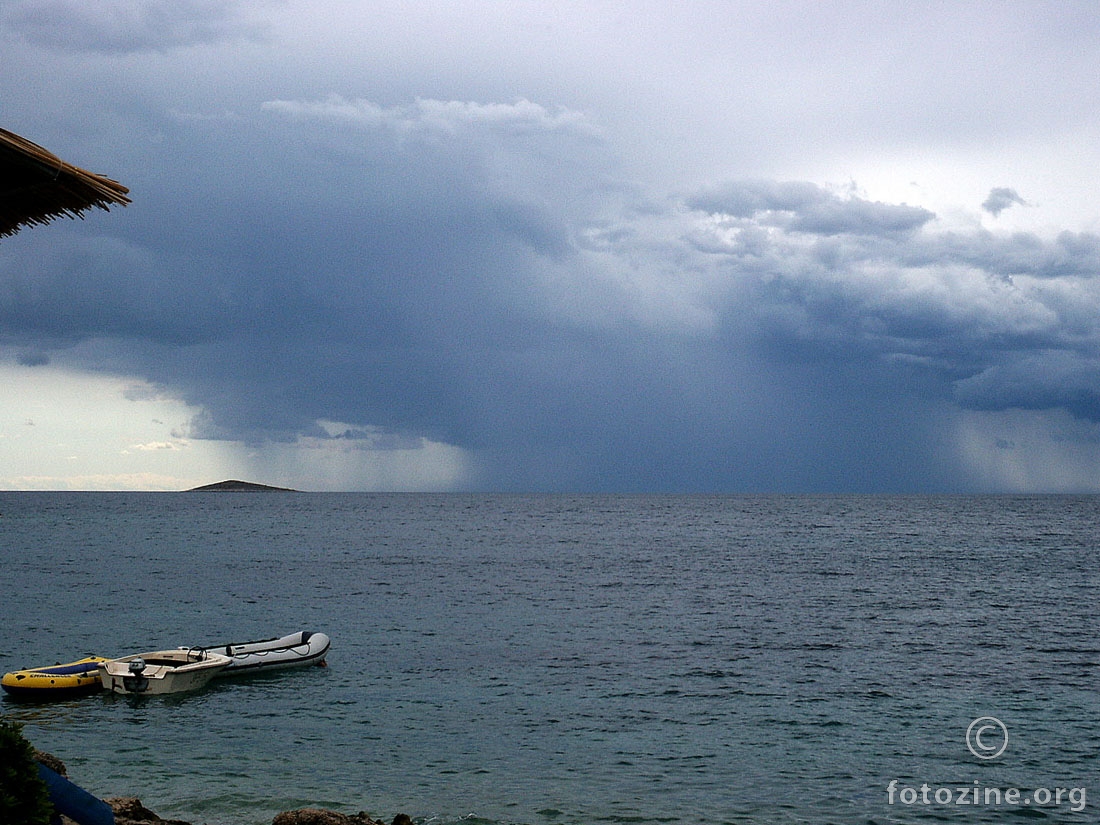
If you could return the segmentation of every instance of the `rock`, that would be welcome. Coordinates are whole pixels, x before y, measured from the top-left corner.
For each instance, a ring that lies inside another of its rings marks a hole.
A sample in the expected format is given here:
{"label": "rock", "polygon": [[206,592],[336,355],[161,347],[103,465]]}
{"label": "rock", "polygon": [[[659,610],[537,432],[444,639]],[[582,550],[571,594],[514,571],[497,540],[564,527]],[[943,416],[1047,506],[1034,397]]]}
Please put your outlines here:
{"label": "rock", "polygon": [[[349,815],[330,810],[308,808],[280,813],[274,819],[271,825],[385,825],[384,823],[373,819],[365,812]],[[105,799],[115,813],[115,825],[191,825],[180,820],[165,820],[144,806],[137,797],[118,797]],[[411,818],[404,814],[398,814],[394,819],[392,825],[413,825]],[[63,825],[71,825],[67,821]]]}
{"label": "rock", "polygon": [[384,825],[384,823],[374,820],[364,811],[352,816],[329,810],[306,808],[280,813],[274,819],[271,825]]}
{"label": "rock", "polygon": [[110,798],[105,800],[111,807],[115,815],[115,825],[191,825],[179,820],[165,820],[150,810],[144,807],[137,797],[124,797],[122,798]]}
{"label": "rock", "polygon": [[35,760],[62,776],[67,776],[66,768],[64,764],[60,759],[53,755],[42,751],[35,750]]}

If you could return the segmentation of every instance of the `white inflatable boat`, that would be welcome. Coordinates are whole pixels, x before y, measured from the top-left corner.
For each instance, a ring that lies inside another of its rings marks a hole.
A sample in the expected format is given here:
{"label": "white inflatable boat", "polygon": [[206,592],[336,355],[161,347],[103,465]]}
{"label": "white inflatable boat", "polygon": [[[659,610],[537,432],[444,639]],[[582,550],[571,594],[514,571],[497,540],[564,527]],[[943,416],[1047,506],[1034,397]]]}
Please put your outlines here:
{"label": "white inflatable boat", "polygon": [[330,639],[325,633],[302,631],[278,638],[204,647],[206,651],[228,657],[231,664],[216,675],[227,676],[261,673],[275,670],[312,665],[325,666],[325,658],[330,646]]}

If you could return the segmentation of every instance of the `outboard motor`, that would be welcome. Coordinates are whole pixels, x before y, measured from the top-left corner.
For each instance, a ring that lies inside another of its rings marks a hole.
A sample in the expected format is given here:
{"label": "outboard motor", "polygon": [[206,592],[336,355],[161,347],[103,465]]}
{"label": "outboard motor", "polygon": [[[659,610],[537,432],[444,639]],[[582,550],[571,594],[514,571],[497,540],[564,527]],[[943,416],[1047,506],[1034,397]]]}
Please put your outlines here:
{"label": "outboard motor", "polygon": [[143,675],[146,668],[146,663],[141,657],[137,657],[128,664],[129,675],[123,677],[124,686],[127,691],[133,693],[139,693],[148,690],[149,684],[149,680]]}

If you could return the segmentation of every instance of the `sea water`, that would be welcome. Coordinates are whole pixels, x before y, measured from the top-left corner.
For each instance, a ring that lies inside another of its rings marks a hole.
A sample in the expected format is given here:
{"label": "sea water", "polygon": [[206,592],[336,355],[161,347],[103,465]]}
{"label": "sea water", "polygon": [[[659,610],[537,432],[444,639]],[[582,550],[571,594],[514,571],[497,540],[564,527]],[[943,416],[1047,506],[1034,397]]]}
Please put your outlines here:
{"label": "sea water", "polygon": [[389,819],[398,811],[430,823],[721,823],[1100,822],[1100,497],[1045,497],[405,495],[277,493],[0,493],[1,670],[174,647],[266,638],[304,629],[332,636],[328,666],[214,683],[202,692],[161,698],[96,695],[69,701],[30,704],[3,699],[0,714],[20,722],[32,744],[63,759],[73,780],[100,796],[136,795],[161,816],[214,825],[266,825],[279,810],[317,806]]}

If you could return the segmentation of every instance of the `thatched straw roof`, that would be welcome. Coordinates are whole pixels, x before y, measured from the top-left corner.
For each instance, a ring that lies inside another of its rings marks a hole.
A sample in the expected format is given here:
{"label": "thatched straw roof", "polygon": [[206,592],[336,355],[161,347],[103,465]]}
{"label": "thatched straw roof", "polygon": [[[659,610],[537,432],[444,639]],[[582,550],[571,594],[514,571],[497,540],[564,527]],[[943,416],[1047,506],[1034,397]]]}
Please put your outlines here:
{"label": "thatched straw roof", "polygon": [[95,206],[106,210],[112,205],[125,205],[131,201],[127,196],[128,188],[111,179],[91,173],[67,163],[41,147],[7,130],[0,129],[0,237],[13,234],[24,226],[47,223],[60,216],[78,217],[83,212]]}

